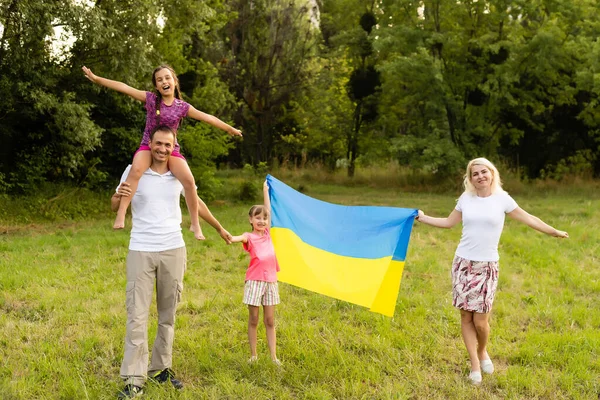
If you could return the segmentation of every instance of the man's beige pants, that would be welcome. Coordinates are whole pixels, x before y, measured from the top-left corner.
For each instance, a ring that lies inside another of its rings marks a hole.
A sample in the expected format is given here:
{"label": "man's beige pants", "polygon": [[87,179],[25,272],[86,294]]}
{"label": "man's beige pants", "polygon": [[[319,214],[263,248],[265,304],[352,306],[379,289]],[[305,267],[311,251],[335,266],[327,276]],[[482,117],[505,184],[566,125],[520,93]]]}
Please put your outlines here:
{"label": "man's beige pants", "polygon": [[[120,374],[127,384],[143,386],[150,371],[150,377],[155,373],[172,366],[172,349],[174,337],[174,328],[176,307],[181,298],[183,287],[183,278],[186,267],[186,247],[160,252],[149,252],[129,251],[126,262],[127,268],[126,304],[127,308],[127,320],[124,357],[121,367]],[[154,289],[156,281],[158,321],[157,335],[153,347],[150,368],[148,368],[148,315]]]}

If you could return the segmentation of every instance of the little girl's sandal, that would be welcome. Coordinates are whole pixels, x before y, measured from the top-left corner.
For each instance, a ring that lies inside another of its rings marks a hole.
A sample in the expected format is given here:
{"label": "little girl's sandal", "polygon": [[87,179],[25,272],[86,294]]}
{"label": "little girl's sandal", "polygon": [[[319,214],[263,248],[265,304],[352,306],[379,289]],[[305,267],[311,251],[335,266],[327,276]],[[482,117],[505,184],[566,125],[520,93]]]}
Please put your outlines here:
{"label": "little girl's sandal", "polygon": [[482,372],[486,373],[487,374],[491,374],[493,373],[495,369],[491,359],[481,360],[480,364]]}
{"label": "little girl's sandal", "polygon": [[471,371],[469,375],[468,376],[469,381],[474,385],[480,385],[482,382],[482,375],[480,371]]}

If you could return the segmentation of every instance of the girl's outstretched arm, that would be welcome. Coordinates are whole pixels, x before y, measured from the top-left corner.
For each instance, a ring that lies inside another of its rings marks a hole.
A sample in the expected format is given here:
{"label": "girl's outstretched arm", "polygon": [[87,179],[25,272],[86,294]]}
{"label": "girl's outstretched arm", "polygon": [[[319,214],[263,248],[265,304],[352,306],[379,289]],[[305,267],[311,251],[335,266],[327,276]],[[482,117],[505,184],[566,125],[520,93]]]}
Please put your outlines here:
{"label": "girl's outstretched arm", "polygon": [[436,218],[425,215],[421,210],[418,210],[418,215],[416,219],[420,222],[429,225],[441,228],[445,228],[447,229],[451,228],[457,224],[462,220],[462,213],[455,209],[454,209],[447,218]]}
{"label": "girl's outstretched arm", "polygon": [[232,236],[231,239],[231,243],[237,243],[241,242],[243,243],[247,243],[247,238],[245,234],[237,236]]}
{"label": "girl's outstretched arm", "polygon": [[528,226],[543,233],[556,237],[561,238],[569,238],[568,232],[560,231],[547,224],[540,219],[528,213],[518,206],[516,209],[506,215],[516,220],[524,223]]}
{"label": "girl's outstretched arm", "polygon": [[265,180],[263,184],[263,194],[264,198],[263,203],[268,213],[267,221],[267,225],[270,229],[271,225],[271,207],[269,193],[269,187],[266,180]]}
{"label": "girl's outstretched arm", "polygon": [[200,121],[205,122],[215,127],[226,131],[229,135],[234,136],[242,136],[242,132],[240,130],[236,129],[214,116],[200,111],[196,109],[191,105],[186,116]]}
{"label": "girl's outstretched arm", "polygon": [[94,83],[117,91],[127,95],[137,100],[144,102],[146,101],[146,92],[131,87],[121,82],[107,79],[100,77],[96,75],[87,67],[83,66],[82,69],[87,79],[88,79]]}

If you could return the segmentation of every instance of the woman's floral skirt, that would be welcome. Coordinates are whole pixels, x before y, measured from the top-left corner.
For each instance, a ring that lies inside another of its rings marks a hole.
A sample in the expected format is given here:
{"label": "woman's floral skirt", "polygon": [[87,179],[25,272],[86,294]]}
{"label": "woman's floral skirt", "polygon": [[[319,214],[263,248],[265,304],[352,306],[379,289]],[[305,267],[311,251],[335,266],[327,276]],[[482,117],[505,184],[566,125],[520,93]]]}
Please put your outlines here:
{"label": "woman's floral skirt", "polygon": [[487,313],[491,311],[497,287],[498,279],[498,271],[499,265],[498,261],[483,262],[467,260],[459,256],[455,256],[452,265],[453,306],[466,311],[481,313]]}

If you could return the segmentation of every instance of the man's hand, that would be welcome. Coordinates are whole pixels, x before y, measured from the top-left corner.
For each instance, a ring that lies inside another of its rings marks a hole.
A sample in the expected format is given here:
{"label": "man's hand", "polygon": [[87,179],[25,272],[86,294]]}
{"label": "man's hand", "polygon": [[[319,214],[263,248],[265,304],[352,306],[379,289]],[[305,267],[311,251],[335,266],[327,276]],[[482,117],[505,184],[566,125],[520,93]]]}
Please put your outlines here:
{"label": "man's hand", "polygon": [[125,181],[126,182],[121,183],[117,191],[117,194],[122,197],[127,197],[131,196],[132,192],[129,183]]}
{"label": "man's hand", "polygon": [[123,182],[118,188],[116,192],[112,195],[111,200],[111,209],[114,213],[115,212],[119,209],[120,201],[122,197],[128,197],[132,195],[132,191],[128,182]]}

